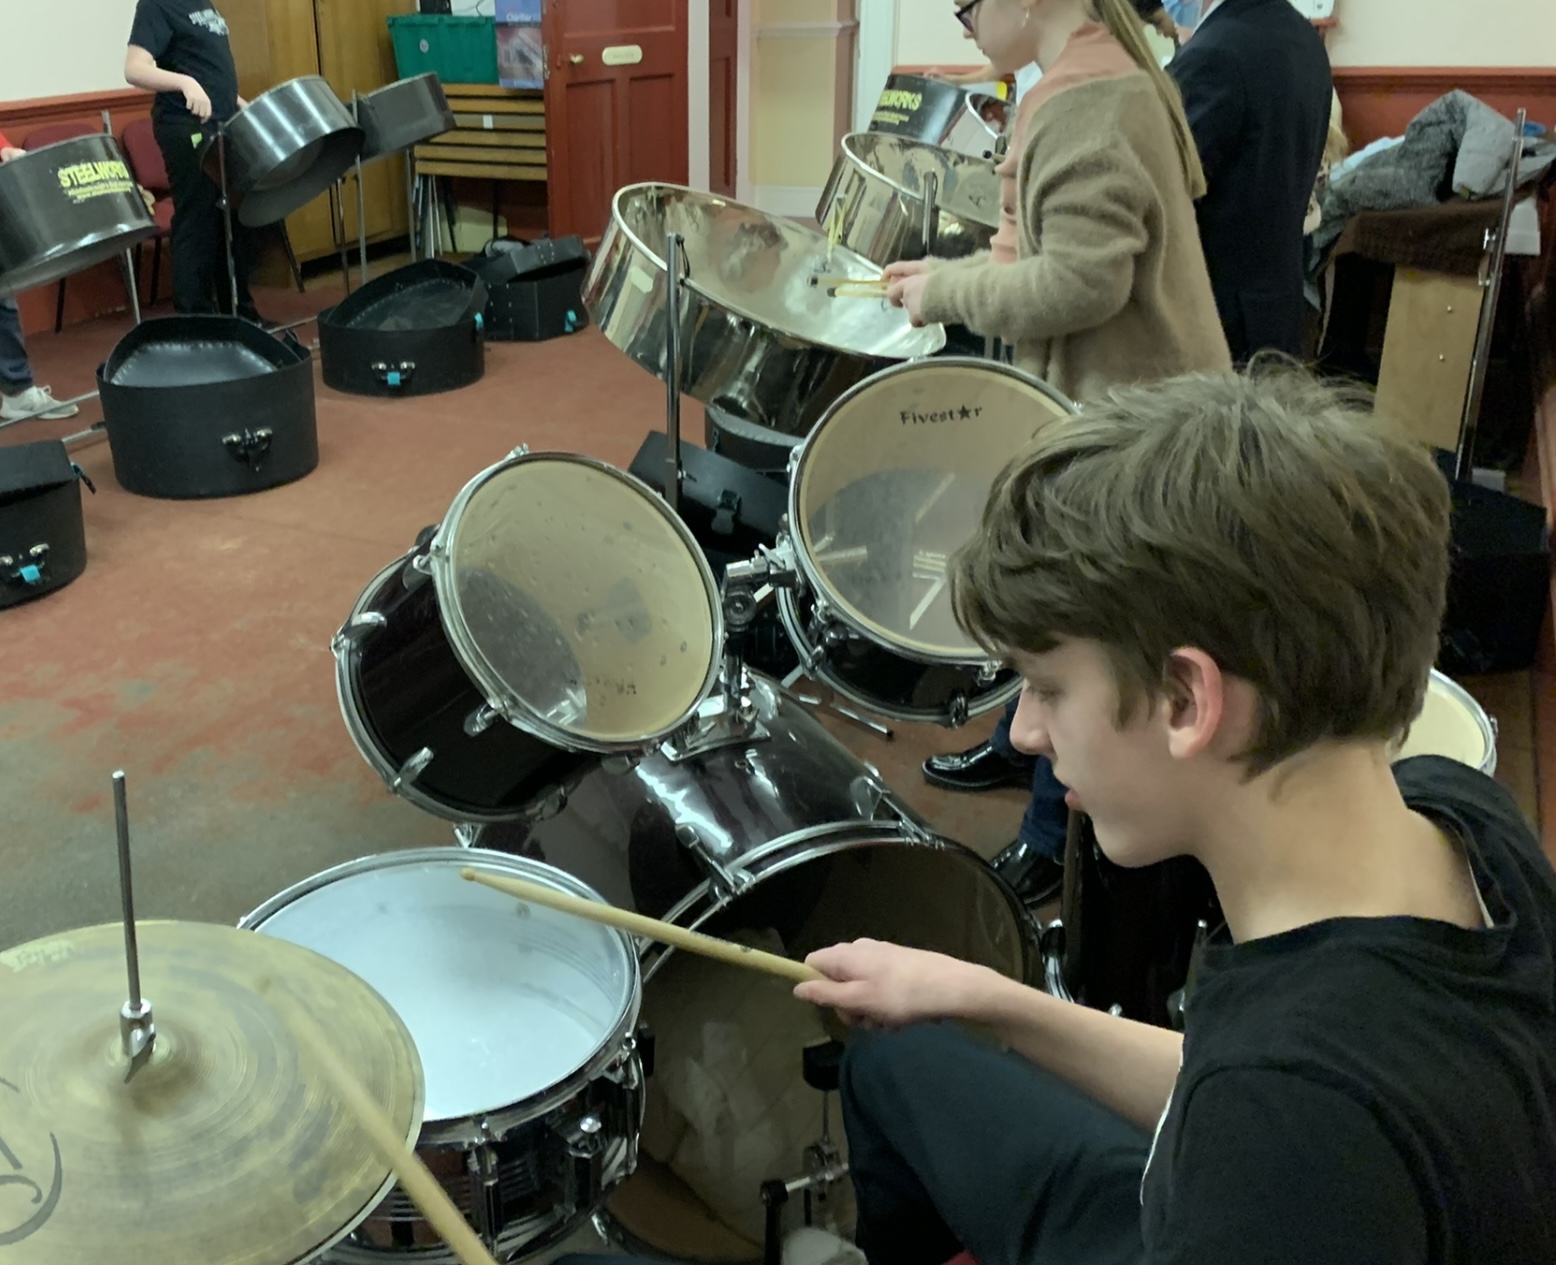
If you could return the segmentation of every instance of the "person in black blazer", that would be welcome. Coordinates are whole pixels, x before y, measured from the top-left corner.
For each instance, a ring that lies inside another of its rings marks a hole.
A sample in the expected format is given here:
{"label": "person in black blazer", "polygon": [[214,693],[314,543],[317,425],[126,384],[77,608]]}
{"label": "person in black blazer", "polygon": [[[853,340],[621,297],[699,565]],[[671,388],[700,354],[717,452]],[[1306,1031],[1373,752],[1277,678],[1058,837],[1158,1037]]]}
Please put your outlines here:
{"label": "person in black blazer", "polygon": [[1260,350],[1273,349],[1300,357],[1304,343],[1303,225],[1326,144],[1333,92],[1329,61],[1320,35],[1288,0],[1221,0],[1208,6],[1199,26],[1168,68],[1182,92],[1209,188],[1196,206],[1201,238],[1219,314],[1235,362],[1244,363]]}

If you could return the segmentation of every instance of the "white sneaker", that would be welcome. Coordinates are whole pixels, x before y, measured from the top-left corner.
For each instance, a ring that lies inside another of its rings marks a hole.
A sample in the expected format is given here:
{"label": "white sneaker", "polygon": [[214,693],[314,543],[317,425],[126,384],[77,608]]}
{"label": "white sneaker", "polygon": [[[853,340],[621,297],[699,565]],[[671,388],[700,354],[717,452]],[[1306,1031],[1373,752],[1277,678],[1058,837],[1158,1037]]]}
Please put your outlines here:
{"label": "white sneaker", "polygon": [[865,1255],[857,1246],[828,1231],[813,1227],[800,1227],[785,1236],[782,1251],[782,1265],[866,1265]]}
{"label": "white sneaker", "polygon": [[9,421],[36,414],[45,409],[50,411],[40,413],[43,419],[62,419],[76,416],[80,410],[76,404],[60,404],[55,400],[49,387],[36,385],[17,394],[0,396],[0,420]]}

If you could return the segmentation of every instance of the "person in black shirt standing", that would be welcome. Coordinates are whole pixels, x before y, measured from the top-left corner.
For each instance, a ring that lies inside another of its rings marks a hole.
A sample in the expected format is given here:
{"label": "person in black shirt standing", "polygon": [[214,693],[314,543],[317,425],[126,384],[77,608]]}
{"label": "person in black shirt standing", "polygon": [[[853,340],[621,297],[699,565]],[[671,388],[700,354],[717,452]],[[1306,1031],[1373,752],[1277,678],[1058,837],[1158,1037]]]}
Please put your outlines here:
{"label": "person in black shirt standing", "polygon": [[1196,203],[1201,239],[1220,317],[1235,363],[1245,363],[1263,349],[1299,357],[1304,353],[1304,225],[1328,138],[1333,96],[1331,70],[1322,37],[1288,0],[1212,0],[1195,31],[1167,69],[1180,88],[1206,178],[1208,192]]}
{"label": "person in black shirt standing", "polygon": [[[138,0],[130,34],[125,69],[126,80],[133,86],[156,93],[152,114],[155,135],[166,164],[174,207],[171,237],[174,307],[180,313],[226,312],[231,302],[225,255],[225,234],[218,186],[204,172],[200,161],[216,127],[248,104],[238,94],[237,76],[225,21],[208,0]],[[252,249],[250,234],[233,218],[238,314],[257,323],[260,319],[249,292],[248,273]]]}
{"label": "person in black shirt standing", "polygon": [[1489,1265],[1556,1260],[1556,874],[1506,792],[1477,769],[1431,755],[1390,762],[1397,740],[1419,713],[1437,648],[1448,574],[1450,492],[1425,450],[1303,373],[1259,367],[1251,375],[1200,375],[1115,392],[1043,431],[993,487],[980,532],[952,562],[954,604],[964,627],[1019,668],[1026,683],[1011,736],[1020,749],[1049,756],[1108,859],[1130,868],[1188,855],[1208,870],[1227,924],[1209,945],[1186,1004],[1184,1035],[1087,1008],[951,958],[867,940],[834,946],[806,959],[827,977],[795,992],[865,1028],[849,1045],[840,1085],[858,1213],[857,1242],[873,1265],[942,1265],[964,1249],[982,1265]]}

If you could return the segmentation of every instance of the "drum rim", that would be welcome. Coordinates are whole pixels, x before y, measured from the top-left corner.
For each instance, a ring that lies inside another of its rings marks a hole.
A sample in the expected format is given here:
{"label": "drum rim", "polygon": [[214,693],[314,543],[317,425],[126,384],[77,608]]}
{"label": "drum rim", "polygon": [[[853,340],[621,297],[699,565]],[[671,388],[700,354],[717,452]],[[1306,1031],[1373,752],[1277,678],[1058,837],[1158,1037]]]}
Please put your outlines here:
{"label": "drum rim", "polygon": [[493,809],[443,799],[424,789],[418,778],[395,785],[400,776],[399,769],[374,735],[366,718],[367,708],[358,690],[362,643],[348,632],[355,619],[368,612],[368,602],[391,578],[400,574],[418,551],[413,549],[382,569],[363,589],[346,620],[331,642],[336,664],[335,678],[337,701],[347,730],[361,756],[380,777],[389,791],[437,817],[457,824],[467,822],[503,822],[521,819],[527,815],[527,808]]}
{"label": "drum rim", "polygon": [[946,356],[905,362],[884,368],[850,387],[829,406],[791,457],[788,497],[789,546],[798,574],[818,601],[825,602],[830,614],[852,631],[875,644],[921,663],[976,667],[996,662],[991,656],[977,657],[937,652],[903,644],[897,638],[870,627],[842,600],[814,563],[805,544],[801,502],[807,466],[817,439],[843,408],[868,389],[897,375],[939,368],[974,368],[996,373],[1034,388],[1071,417],[1080,414],[1076,404],[1034,375],[1002,362],[967,356]]}
{"label": "drum rim", "polygon": [[[1435,682],[1450,700],[1463,706],[1473,720],[1483,740],[1484,746],[1480,762],[1472,766],[1488,776],[1494,776],[1497,765],[1497,731],[1491,716],[1466,689],[1450,676],[1433,667],[1429,673],[1427,691],[1423,695],[1422,711],[1424,712],[1426,698]],[[1411,723],[1412,727],[1420,717],[1420,712]],[[1421,752],[1416,755],[1436,754],[1429,752]],[[1415,756],[1401,756],[1395,758],[1413,758]]]}
{"label": "drum rim", "polygon": [[[953,148],[892,133],[867,130],[846,134],[840,145],[840,160],[866,178],[879,181],[900,197],[916,203],[923,203],[923,194],[909,189],[902,183],[877,169],[856,152],[854,144],[860,137],[869,138],[872,145],[894,145],[932,151],[941,156],[946,167],[972,167],[984,171],[997,182],[996,166],[992,161]],[[973,224],[993,232],[999,229],[999,208],[995,207],[993,224],[962,211],[953,210],[943,204],[937,206],[938,213],[946,218]],[[970,113],[970,98],[964,97],[962,109]],[[972,117],[982,125],[982,119],[972,112]],[[999,133],[990,131],[991,137],[998,139]]]}
{"label": "drum rim", "polygon": [[[694,886],[662,916],[663,920],[694,931],[763,881],[815,860],[895,840],[909,847],[922,847],[963,857],[982,870],[992,886],[1006,901],[1022,952],[1020,980],[1031,983],[1034,970],[1041,972],[1042,958],[1039,932],[1014,890],[984,858],[965,845],[919,824],[908,809],[888,791],[882,803],[899,816],[897,821],[868,820],[827,822],[779,836],[740,856],[729,868],[734,875],[744,875],[750,881],[727,894],[718,892],[711,877]],[[644,987],[676,952],[671,946],[648,946],[654,958],[642,967],[641,978]],[[686,914],[695,912],[695,917],[686,922]]]}
{"label": "drum rim", "polygon": [[[780,589],[777,595],[780,619],[790,640],[807,664],[806,674],[820,679],[832,689],[868,711],[904,722],[948,724],[950,708],[915,708],[888,704],[857,689],[839,673],[834,672],[824,651],[814,645],[806,633],[794,592]],[[1022,682],[1018,676],[1006,685],[968,701],[967,718],[972,719],[1005,704],[1020,691]],[[992,664],[998,673],[999,666],[993,659],[978,663],[958,662],[950,665],[891,647],[882,647],[878,640],[870,637],[871,643],[903,659],[931,666],[979,667]]]}
{"label": "drum rim", "polygon": [[[695,717],[717,683],[721,671],[725,636],[722,598],[706,558],[690,529],[643,480],[606,462],[581,454],[553,451],[530,452],[523,447],[474,476],[456,496],[427,548],[431,573],[438,592],[440,621],[461,667],[494,710],[510,724],[564,751],[609,754],[647,750],[668,738]],[[516,466],[544,461],[557,461],[584,466],[613,477],[639,493],[664,519],[683,543],[702,581],[710,615],[709,661],[700,690],[673,722],[652,732],[626,739],[605,740],[572,733],[539,715],[528,703],[518,698],[486,659],[471,633],[454,589],[453,561],[449,546],[474,496],[497,475]]]}
{"label": "drum rim", "polygon": [[[827,235],[782,217],[773,216],[747,203],[666,181],[642,181],[621,187],[612,198],[612,218],[596,260],[604,260],[608,254],[607,241],[614,230],[628,242],[631,249],[647,257],[658,275],[667,275],[667,265],[660,250],[649,245],[628,226],[621,212],[624,199],[652,190],[669,191],[743,210],[762,217],[786,233],[815,238],[825,246]],[[828,353],[864,361],[892,361],[896,364],[916,362],[908,357],[865,350],[817,340],[808,332],[775,324],[724,297],[718,296],[700,286],[696,278],[688,274],[681,282],[682,289],[691,291],[702,301],[755,327],[758,331]],[[840,275],[858,274],[863,280],[880,276],[880,266],[844,245],[829,247],[828,267],[835,267]],[[929,357],[945,345],[944,325],[937,322],[920,327],[926,331],[940,331],[940,342],[911,353],[915,357]],[[591,315],[600,324],[598,316],[591,310]]]}
{"label": "drum rim", "polygon": [[[625,932],[601,926],[623,951],[629,988],[609,1036],[601,1042],[592,1055],[564,1079],[525,1098],[486,1110],[446,1119],[423,1117],[416,1145],[420,1146],[472,1146],[505,1138],[511,1130],[539,1118],[568,1101],[623,1057],[635,1053],[626,1043],[636,1027],[641,1008],[644,976],[635,940]],[[332,866],[283,889],[240,918],[236,928],[262,934],[265,923],[297,901],[334,883],[366,873],[431,862],[456,867],[483,868],[534,880],[536,869],[561,880],[569,894],[606,904],[598,892],[571,873],[539,861],[489,849],[444,846],[372,853]],[[378,992],[377,986],[364,979],[364,984]]]}

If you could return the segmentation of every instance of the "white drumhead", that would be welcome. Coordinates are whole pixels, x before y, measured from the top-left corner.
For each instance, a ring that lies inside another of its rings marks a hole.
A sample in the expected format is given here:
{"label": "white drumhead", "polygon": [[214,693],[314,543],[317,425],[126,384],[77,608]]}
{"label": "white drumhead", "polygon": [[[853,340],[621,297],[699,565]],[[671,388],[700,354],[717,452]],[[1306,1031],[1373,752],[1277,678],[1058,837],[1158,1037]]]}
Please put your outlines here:
{"label": "white drumhead", "polygon": [[628,937],[598,924],[535,906],[459,877],[464,866],[518,877],[577,895],[594,896],[585,885],[539,862],[470,850],[439,849],[373,856],[320,875],[271,901],[244,920],[245,927],[305,946],[347,967],[376,989],[398,1013],[414,1038],[425,1071],[426,1122],[449,1122],[498,1111],[558,1086],[589,1064],[637,1008],[639,968]]}
{"label": "white drumhead", "polygon": [[988,656],[957,625],[951,605],[947,567],[950,557],[977,532],[994,478],[1050,422],[1075,411],[1069,402],[1033,377],[994,362],[956,357],[913,362],[872,376],[844,396],[826,414],[801,449],[791,492],[791,520],[808,577],[860,632],[931,661],[980,662]]}
{"label": "white drumhead", "polygon": [[1450,758],[1490,774],[1496,767],[1494,731],[1484,710],[1463,688],[1446,676],[1433,669],[1429,682],[1422,711],[1396,749],[1395,760],[1428,754]]}
{"label": "white drumhead", "polygon": [[567,454],[518,456],[473,481],[452,509],[433,553],[445,626],[467,670],[488,692],[569,745],[573,739],[588,747],[644,743],[666,736],[691,716],[714,682],[720,635],[716,588],[709,567],[689,532],[650,489],[609,466]]}

